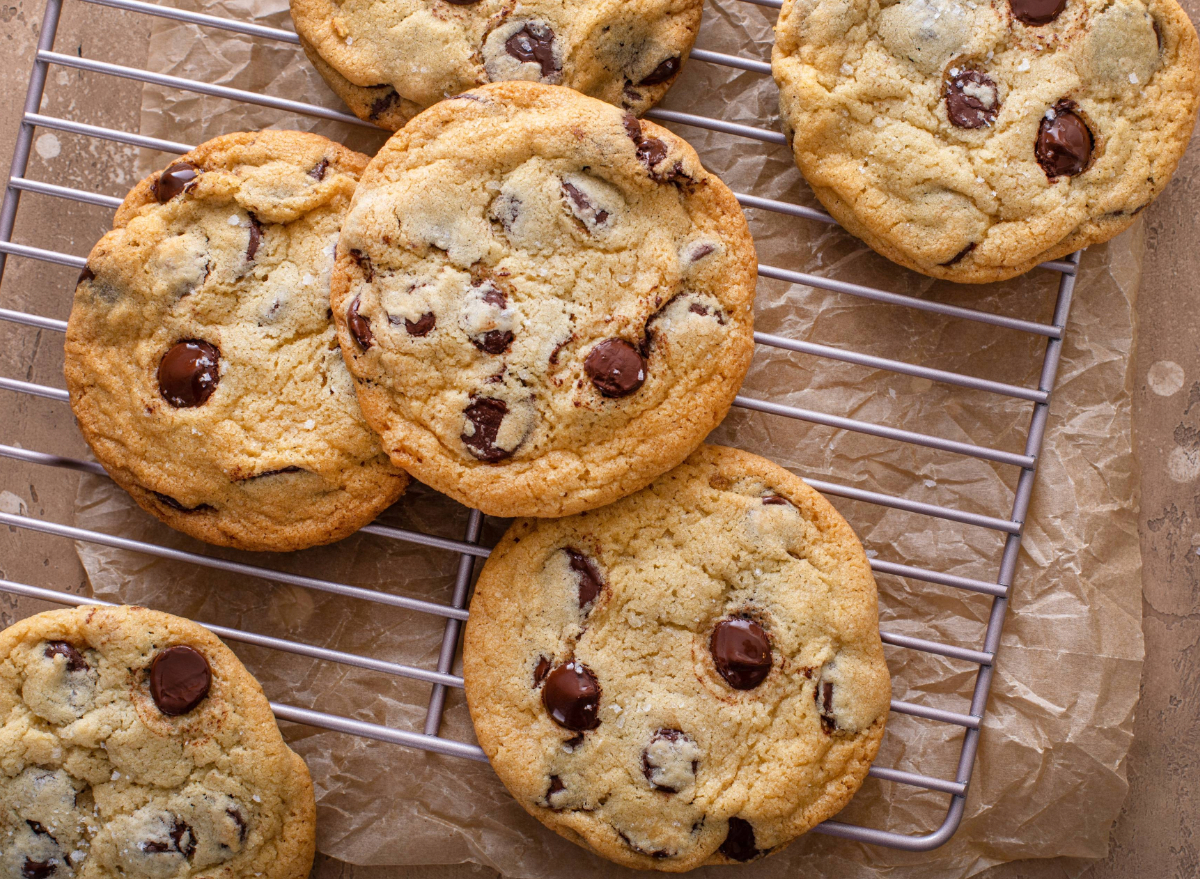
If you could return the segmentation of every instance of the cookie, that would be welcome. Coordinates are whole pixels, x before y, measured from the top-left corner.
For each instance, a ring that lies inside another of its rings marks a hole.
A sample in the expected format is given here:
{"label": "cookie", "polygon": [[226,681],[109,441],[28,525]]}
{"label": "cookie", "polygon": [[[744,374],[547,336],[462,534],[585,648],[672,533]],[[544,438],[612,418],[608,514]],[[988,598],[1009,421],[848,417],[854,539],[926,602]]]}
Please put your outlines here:
{"label": "cookie", "polygon": [[209,141],[137,185],[117,211],[113,229],[93,248],[76,290],[67,333],[65,372],[72,408],[87,442],[110,475],[144,508],[178,530],[208,542],[252,550],[290,550],[339,540],[372,520],[402,494],[409,478],[391,464],[361,412],[337,342],[329,307],[329,283],[340,224],[367,158],[311,133],[266,131],[228,135]]}
{"label": "cookie", "polygon": [[344,223],[333,280],[334,317],[365,415],[398,465],[423,482],[492,516],[560,516],[595,507],[638,490],[685,458],[722,419],[733,400],[753,354],[752,309],[756,275],[754,246],[736,199],[679,136],[569,89],[528,83],[500,83],[473,90],[427,110],[389,140],[368,167]]}
{"label": "cookie", "polygon": [[680,72],[695,39],[701,19],[702,0],[562,0],[513,3],[508,0],[350,0],[291,0],[292,19],[306,54],[330,87],[361,118],[394,130],[426,108],[447,97],[490,82],[521,80],[567,86],[640,115],[659,101]]}
{"label": "cookie", "polygon": [[1195,121],[1200,60],[1196,31],[1175,0],[903,0],[878,4],[848,0],[785,0],[777,25],[772,67],[781,95],[781,116],[798,165],[820,201],[845,228],[892,261],[936,278],[973,283],[1002,280],[1120,233],[1164,189],[1182,156]]}
{"label": "cookie", "polygon": [[43,879],[122,876],[126,879],[179,879],[197,875],[247,879],[304,879],[312,866],[315,848],[315,806],[311,779],[303,761],[284,744],[261,688],[231,651],[206,629],[178,617],[138,607],[85,607],[47,612],[26,619],[0,632],[0,870],[4,876]]}
{"label": "cookie", "polygon": [[759,457],[729,448],[705,446],[645,490],[597,511],[557,520],[517,520],[493,552],[480,575],[467,624],[463,659],[467,701],[480,745],[509,791],[533,816],[565,837],[625,866],[679,872],[702,865],[748,861],[775,851],[842,808],[861,784],[880,744],[891,690],[878,629],[877,592],[867,559],[853,531],[828,502],[791,473]]}

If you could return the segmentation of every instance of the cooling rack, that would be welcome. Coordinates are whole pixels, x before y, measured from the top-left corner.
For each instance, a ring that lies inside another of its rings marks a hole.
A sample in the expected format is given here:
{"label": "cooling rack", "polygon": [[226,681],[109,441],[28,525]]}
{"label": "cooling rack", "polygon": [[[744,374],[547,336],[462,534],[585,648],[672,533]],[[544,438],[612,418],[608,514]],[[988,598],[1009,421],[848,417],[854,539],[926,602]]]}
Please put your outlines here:
{"label": "cooling rack", "polygon": [[[994,579],[980,579],[872,558],[874,572],[981,594],[991,599],[985,634],[980,645],[949,644],[883,631],[885,644],[947,657],[977,666],[972,695],[964,711],[951,711],[893,699],[891,711],[964,730],[954,777],[944,778],[876,765],[869,773],[880,780],[950,795],[943,821],[932,833],[910,834],[830,820],[816,828],[817,832],[910,851],[931,850],[948,841],[962,820],[993,671],[1035,477],[1079,262],[1076,255],[1040,266],[1055,297],[1052,320],[1044,323],[905,295],[812,274],[760,264],[761,277],[1027,334],[1044,341],[1038,385],[1027,387],[761,332],[754,335],[757,344],[1028,402],[1031,406],[1023,451],[1016,452],[949,439],[849,417],[739,395],[738,407],[986,461],[1017,472],[1012,508],[989,515],[815,479],[805,481],[825,494],[996,532],[1005,536]],[[224,639],[429,683],[431,689],[422,733],[403,730],[273,701],[274,714],[284,720],[466,759],[486,760],[478,746],[438,735],[447,691],[464,685],[452,669],[476,561],[490,554],[480,543],[483,515],[471,510],[461,541],[373,523],[363,530],[382,539],[405,541],[459,555],[451,603],[430,602],[87,530],[20,513],[0,512],[2,525],[391,606],[445,620],[441,648],[434,668],[417,667],[214,625],[207,626]],[[82,268],[86,258],[11,240],[22,192],[55,198],[65,211],[74,202],[115,209],[121,199],[25,177],[35,130],[43,129],[176,154],[187,152],[192,146],[41,113],[41,105],[49,68],[68,68],[360,126],[373,127],[350,114],[277,96],[163,74],[56,51],[55,42],[63,3],[87,3],[233,32],[257,40],[297,45],[293,32],[134,0],[48,0],[0,216],[0,283],[8,256]],[[660,108],[646,114],[655,120],[720,132],[743,140],[747,149],[785,144],[783,134],[769,129]],[[33,464],[104,475],[96,463],[0,443],[0,457]],[[820,210],[740,192],[742,206],[830,224],[834,220]],[[69,593],[0,579],[0,591],[62,604],[104,603]],[[66,390],[0,375],[0,391],[36,397],[58,406],[68,401]],[[716,64],[769,76],[771,66],[763,60],[695,49],[691,63]],[[67,322],[0,306],[0,320],[56,333],[65,332]],[[739,0],[777,10],[782,0]]]}

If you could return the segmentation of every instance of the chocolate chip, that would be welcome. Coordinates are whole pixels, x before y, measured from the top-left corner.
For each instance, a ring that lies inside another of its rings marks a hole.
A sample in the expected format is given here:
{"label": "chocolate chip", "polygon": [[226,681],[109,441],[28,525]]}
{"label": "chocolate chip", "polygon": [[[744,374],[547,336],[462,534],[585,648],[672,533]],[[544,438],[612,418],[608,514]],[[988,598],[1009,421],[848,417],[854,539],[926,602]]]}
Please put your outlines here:
{"label": "chocolate chip", "polygon": [[551,660],[543,655],[540,655],[534,671],[534,683],[535,689],[544,679],[552,667]]}
{"label": "chocolate chip", "polygon": [[323,180],[330,162],[328,158],[323,157],[308,173],[308,175],[318,181],[322,181]]}
{"label": "chocolate chip", "polygon": [[359,267],[363,274],[365,280],[369,282],[374,279],[374,270],[370,257],[361,251],[353,248],[349,253],[351,257]]}
{"label": "chocolate chip", "polygon": [[188,825],[175,817],[173,826],[170,832],[170,843],[162,841],[152,840],[144,841],[139,844],[139,849],[146,853],[160,853],[177,852],[189,859],[194,852],[196,845],[193,829]]}
{"label": "chocolate chip", "polygon": [[782,505],[786,506],[790,503],[784,498],[777,495],[770,495],[762,497],[762,503],[765,505]]}
{"label": "chocolate chip", "polygon": [[1063,176],[1075,176],[1083,172],[1090,162],[1094,145],[1093,135],[1084,121],[1074,110],[1074,104],[1069,101],[1061,101],[1045,115],[1041,122],[1035,148],[1036,158],[1050,180]]}
{"label": "chocolate chip", "polygon": [[731,817],[728,821],[728,829],[726,838],[719,848],[720,853],[733,860],[741,862],[749,862],[763,853],[757,848],[753,829],[749,822],[737,817]]}
{"label": "chocolate chip", "polygon": [[[657,790],[667,793],[678,793],[679,789],[663,782],[663,770],[668,767],[659,766],[652,762],[649,745],[643,752],[642,757],[643,773],[649,783]],[[691,738],[681,730],[669,728],[659,728],[651,739],[651,746],[656,742],[664,741],[683,745],[692,744]],[[691,772],[694,777],[698,769],[698,760],[691,760]],[[654,780],[658,775],[659,781]]]}
{"label": "chocolate chip", "polygon": [[1010,0],[1010,5],[1014,16],[1019,20],[1028,25],[1039,26],[1047,24],[1056,19],[1066,6],[1066,0]]}
{"label": "chocolate chip", "polygon": [[239,841],[244,843],[248,830],[247,822],[241,812],[235,808],[227,808],[226,813],[236,825],[238,829]]}
{"label": "chocolate chip", "polygon": [[80,273],[76,285],[93,280],[97,277],[96,276],[89,266],[85,265]]}
{"label": "chocolate chip", "polygon": [[168,495],[157,492],[152,492],[158,501],[166,506],[179,512],[190,513],[212,510],[212,506],[208,504],[203,504],[193,507],[188,507],[177,500]]}
{"label": "chocolate chip", "polygon": [[664,850],[649,850],[635,843],[625,832],[618,830],[618,834],[626,845],[634,852],[657,859],[662,859],[672,856],[671,852]]}
{"label": "chocolate chip", "polygon": [[464,409],[464,415],[474,429],[472,434],[463,433],[460,438],[474,457],[489,463],[495,463],[510,457],[513,452],[497,447],[496,442],[501,424],[508,411],[508,405],[503,401],[491,398],[476,398]]}
{"label": "chocolate chip", "polygon": [[498,355],[507,351],[514,338],[514,332],[495,330],[486,333],[479,337],[474,337],[470,340],[479,350],[492,355]]}
{"label": "chocolate chip", "polygon": [[386,86],[387,90],[385,94],[373,101],[369,110],[369,116],[373,121],[389,110],[393,105],[399,101],[399,94],[393,87]]}
{"label": "chocolate chip", "polygon": [[581,731],[595,729],[601,723],[598,715],[601,689],[593,673],[579,661],[571,661],[554,669],[546,676],[542,697],[543,703],[555,723],[570,730]]}
{"label": "chocolate chip", "polygon": [[596,207],[582,190],[565,180],[562,184],[562,190],[574,206],[574,212],[587,223],[589,220],[591,225],[602,226],[606,224],[610,216],[607,211]]}
{"label": "chocolate chip", "polygon": [[648,169],[652,169],[666,158],[668,152],[668,148],[665,142],[657,138],[644,138],[637,143],[636,152],[639,159]]}
{"label": "chocolate chip", "polygon": [[695,302],[690,304],[688,310],[691,313],[702,316],[708,316],[711,314],[711,310],[702,303]]}
{"label": "chocolate chip", "polygon": [[21,872],[24,879],[47,879],[55,873],[59,864],[53,859],[42,862],[26,857],[23,864]]}
{"label": "chocolate chip", "polygon": [[194,408],[202,405],[212,396],[219,382],[219,350],[211,343],[195,339],[177,342],[163,357],[156,372],[160,393],[169,404],[176,408]]}
{"label": "chocolate chip", "polygon": [[678,55],[664,60],[647,76],[637,84],[643,86],[659,85],[669,81],[677,75],[681,67],[681,59]]}
{"label": "chocolate chip", "polygon": [[754,621],[739,617],[724,620],[717,624],[710,639],[710,651],[717,670],[730,686],[738,690],[748,690],[757,687],[768,675],[773,663],[770,641],[764,629]]}
{"label": "chocolate chip", "polygon": [[44,656],[52,660],[54,656],[60,655],[66,657],[66,664],[68,672],[75,672],[87,670],[90,666],[80,651],[68,642],[62,641],[49,641],[44,651]]}
{"label": "chocolate chip", "polygon": [[585,360],[584,369],[591,382],[603,396],[613,398],[624,397],[636,392],[644,383],[646,366],[644,358],[633,345],[622,339],[615,338],[602,341],[593,348]]}
{"label": "chocolate chip", "polygon": [[622,105],[625,109],[642,100],[642,94],[634,89],[631,81],[626,80],[623,87],[623,98]]}
{"label": "chocolate chip", "polygon": [[551,775],[549,779],[549,786],[546,795],[547,799],[557,793],[565,790],[565,786],[560,777],[556,775]]}
{"label": "chocolate chip", "polygon": [[715,252],[716,246],[710,243],[702,242],[693,247],[688,254],[689,261],[694,263]]}
{"label": "chocolate chip", "polygon": [[34,834],[47,836],[52,840],[57,841],[42,824],[33,820],[26,820],[26,824]]}
{"label": "chocolate chip", "polygon": [[627,134],[634,143],[639,144],[643,137],[640,122],[634,114],[630,113],[625,113],[622,118],[622,122]]}
{"label": "chocolate chip", "polygon": [[507,39],[505,46],[507,53],[522,63],[535,63],[539,65],[542,77],[547,78],[561,70],[561,64],[555,59],[553,50],[555,34],[553,30],[545,24],[529,21],[522,28]]}
{"label": "chocolate chip", "polygon": [[282,468],[251,475],[239,481],[258,479],[273,476],[299,472],[303,472],[303,468],[295,465],[290,465]]}
{"label": "chocolate chip", "polygon": [[405,329],[410,336],[422,337],[428,334],[435,327],[436,321],[435,315],[431,312],[426,312],[420,316],[416,322],[406,319],[404,321]]}
{"label": "chocolate chip", "polygon": [[966,258],[977,246],[976,242],[971,242],[952,258],[946,262],[941,264],[943,266],[951,266],[956,264]]}
{"label": "chocolate chip", "polygon": [[946,81],[944,92],[948,118],[953,125],[966,129],[977,129],[991,125],[997,116],[1000,106],[999,93],[995,81],[987,75],[975,69],[960,69]]}
{"label": "chocolate chip", "polygon": [[346,317],[348,327],[352,336],[360,348],[365,351],[371,348],[374,341],[374,336],[369,321],[359,313],[360,296],[355,296],[348,308]]}
{"label": "chocolate chip", "polygon": [[247,261],[253,261],[262,240],[262,227],[258,220],[252,215],[250,215],[249,238],[246,253],[246,257]]}
{"label": "chocolate chip", "polygon": [[150,670],[150,691],[154,702],[165,715],[176,716],[186,714],[195,708],[208,694],[212,678],[211,668],[203,654],[191,647],[180,645],[165,649],[155,657]]}
{"label": "chocolate chip", "polygon": [[603,588],[603,581],[600,574],[593,561],[587,556],[572,548],[565,548],[564,551],[568,557],[570,569],[578,576],[578,604],[582,613],[586,615]]}
{"label": "chocolate chip", "polygon": [[154,184],[154,193],[158,203],[166,203],[193,185],[200,171],[197,167],[187,162],[172,163],[159,177]]}
{"label": "chocolate chip", "polygon": [[814,700],[816,701],[823,731],[827,734],[831,734],[837,729],[837,723],[833,711],[833,682],[823,681],[818,683],[814,693]]}

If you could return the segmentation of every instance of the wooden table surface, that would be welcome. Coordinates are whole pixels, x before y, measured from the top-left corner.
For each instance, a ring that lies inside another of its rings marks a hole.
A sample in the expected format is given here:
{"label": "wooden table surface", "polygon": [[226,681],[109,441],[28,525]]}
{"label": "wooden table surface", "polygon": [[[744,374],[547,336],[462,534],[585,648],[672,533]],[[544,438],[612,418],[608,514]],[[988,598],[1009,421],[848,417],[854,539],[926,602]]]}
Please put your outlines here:
{"label": "wooden table surface", "polygon": [[[1027,879],[1082,875],[1088,879],[1193,879],[1200,872],[1200,720],[1200,456],[1200,141],[1197,137],[1166,193],[1145,212],[1146,255],[1137,311],[1139,325],[1134,412],[1135,444],[1142,476],[1140,530],[1144,564],[1143,606],[1146,658],[1129,767],[1130,793],[1112,835],[1109,857],[1091,864],[1067,859],[1014,862],[985,872],[986,879]],[[8,167],[45,0],[0,0],[0,31],[4,62],[0,71],[0,163]],[[0,536],[0,576],[22,582],[68,585],[82,592],[86,578],[73,551],[61,541],[4,528]],[[136,65],[145,57],[148,35],[144,16],[95,17],[87,10],[64,21],[56,48],[63,53],[78,45],[81,54]],[[23,467],[0,461],[0,510],[23,505],[35,516],[72,522],[73,475],[47,468]],[[7,394],[0,401],[6,422],[4,442],[44,448],[43,437],[58,436],[55,452],[78,455],[84,451],[65,407],[47,407]],[[41,334],[0,326],[0,375],[61,385],[61,346],[41,343]],[[40,178],[86,188],[86,179],[129,164],[130,153],[118,147],[94,149],[64,136],[53,164],[39,165]],[[91,94],[76,87],[70,117],[136,131],[141,86],[105,78],[103,90]],[[67,306],[36,301],[45,284],[68,285],[75,272],[12,259],[1,305],[66,318]],[[106,226],[108,212],[81,207],[65,222],[57,215],[54,228],[22,225],[23,239],[82,254]],[[358,868],[320,858],[314,875],[366,879],[442,879],[496,875],[474,867]],[[5,625],[35,608],[5,600],[0,606],[0,622]],[[1193,21],[1200,21],[1200,0],[1182,0]]]}

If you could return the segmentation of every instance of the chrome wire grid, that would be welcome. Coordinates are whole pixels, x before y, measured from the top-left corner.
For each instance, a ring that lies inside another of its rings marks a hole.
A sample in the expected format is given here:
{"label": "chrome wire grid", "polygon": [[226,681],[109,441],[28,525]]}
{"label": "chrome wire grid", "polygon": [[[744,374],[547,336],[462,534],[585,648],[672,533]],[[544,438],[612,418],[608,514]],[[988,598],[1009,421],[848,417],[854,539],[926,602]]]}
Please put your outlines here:
{"label": "chrome wire grid", "polygon": [[[1018,555],[1062,346],[1079,258],[1078,253],[1038,269],[1059,274],[1052,322],[1042,323],[908,296],[806,273],[759,265],[759,276],[1029,334],[1046,339],[1038,386],[1025,387],[759,332],[754,339],[764,345],[1030,402],[1033,406],[1023,453],[1006,451],[841,416],[739,396],[735,406],[1019,468],[1013,505],[1007,515],[990,516],[814,479],[805,480],[824,494],[992,530],[1006,536],[995,580],[978,579],[871,558],[873,571],[991,596],[986,633],[979,648],[936,642],[884,631],[883,643],[951,658],[978,666],[968,710],[959,713],[893,699],[890,710],[965,730],[953,779],[873,765],[869,774],[878,779],[951,795],[944,819],[935,832],[913,835],[829,820],[816,828],[817,832],[905,850],[922,851],[939,847],[953,835],[961,821]],[[478,746],[438,736],[447,688],[463,688],[452,668],[476,560],[490,554],[479,542],[484,516],[472,510],[462,541],[376,524],[362,530],[370,534],[460,555],[451,604],[430,602],[133,540],[19,514],[0,512],[0,524],[400,608],[444,619],[444,634],[436,669],[426,669],[214,625],[207,626],[224,639],[430,683],[431,690],[423,733],[401,730],[273,701],[275,716],[285,720],[458,757],[486,760]],[[41,128],[176,154],[192,149],[187,145],[40,113],[48,68],[64,67],[366,127],[375,127],[347,113],[291,100],[56,52],[54,45],[63,0],[48,0],[0,216],[0,281],[8,255],[83,269],[86,258],[11,241],[21,192],[116,209],[121,198],[25,178],[35,128]],[[294,32],[133,0],[74,0],[236,33],[257,39],[298,45]],[[785,144],[778,131],[657,108],[646,114],[652,119],[710,130],[769,145]],[[0,458],[103,475],[98,464],[0,443]],[[820,210],[747,194],[736,195],[743,206],[831,224],[834,220]],[[104,603],[67,593],[0,579],[0,591],[63,604]],[[765,61],[696,49],[691,60],[770,75],[770,65]],[[67,403],[67,391],[0,375],[0,390]],[[67,322],[0,307],[0,320],[61,334]],[[741,0],[778,10],[783,0]]]}

